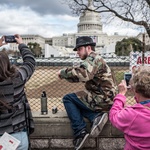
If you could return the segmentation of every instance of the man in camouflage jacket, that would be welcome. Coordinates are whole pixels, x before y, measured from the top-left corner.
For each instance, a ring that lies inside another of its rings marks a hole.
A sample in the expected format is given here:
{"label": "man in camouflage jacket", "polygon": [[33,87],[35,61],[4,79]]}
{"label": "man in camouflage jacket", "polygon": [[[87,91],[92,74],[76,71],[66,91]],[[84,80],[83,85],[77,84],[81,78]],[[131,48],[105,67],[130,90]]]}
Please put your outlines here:
{"label": "man in camouflage jacket", "polygon": [[96,45],[91,38],[87,36],[83,36],[76,39],[76,46],[74,49],[82,60],[84,60],[82,64],[81,63],[79,67],[73,67],[64,69],[59,71],[57,76],[61,79],[65,79],[70,82],[81,82],[85,83],[85,89],[82,91],[80,91],[73,93],[68,94],[63,97],[63,102],[69,118],[71,122],[72,128],[74,132],[74,138],[73,143],[75,147],[76,150],[82,148],[83,144],[89,135],[88,131],[86,129],[86,124],[83,118],[87,118],[93,124],[90,133],[91,136],[98,136],[107,120],[108,120],[108,114],[103,112],[109,111],[111,107],[113,98],[115,95],[115,86],[113,80],[112,73],[111,75],[111,70],[102,57],[95,53],[95,45]]}

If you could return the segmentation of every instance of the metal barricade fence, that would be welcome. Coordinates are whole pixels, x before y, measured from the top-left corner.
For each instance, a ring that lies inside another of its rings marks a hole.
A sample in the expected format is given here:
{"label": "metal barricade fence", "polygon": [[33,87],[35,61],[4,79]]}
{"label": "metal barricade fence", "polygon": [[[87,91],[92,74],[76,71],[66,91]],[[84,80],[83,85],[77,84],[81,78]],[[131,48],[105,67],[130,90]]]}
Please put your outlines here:
{"label": "metal barricade fence", "polygon": [[[67,67],[71,67],[76,62],[80,62],[80,58],[63,58],[59,57],[61,58],[38,59],[36,61],[37,65],[35,71],[33,75],[27,83],[26,86],[26,91],[27,95],[32,111],[41,111],[41,95],[43,91],[45,91],[47,95],[47,101],[48,111],[51,111],[53,107],[57,107],[59,112],[59,110],[64,110],[64,107],[62,101],[63,95],[77,91],[78,91],[84,88],[84,84],[82,83],[70,83],[67,81],[58,79],[57,72],[61,69]],[[130,58],[122,58],[119,57],[115,58],[104,58],[112,70],[113,70],[116,81],[117,86],[124,77],[124,72],[129,72],[130,66],[129,68],[130,62]],[[126,103],[131,105],[135,103],[133,96],[130,91],[127,94],[128,101]]]}

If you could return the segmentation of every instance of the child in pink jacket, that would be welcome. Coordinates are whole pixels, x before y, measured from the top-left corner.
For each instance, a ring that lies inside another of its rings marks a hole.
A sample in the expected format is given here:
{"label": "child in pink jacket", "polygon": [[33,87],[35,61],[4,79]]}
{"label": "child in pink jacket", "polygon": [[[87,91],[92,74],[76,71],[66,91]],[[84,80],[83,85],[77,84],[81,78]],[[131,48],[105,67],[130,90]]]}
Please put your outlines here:
{"label": "child in pink jacket", "polygon": [[124,107],[126,100],[126,99],[125,95],[127,91],[126,83],[123,79],[122,82],[118,85],[119,95],[118,93],[114,99],[114,103],[110,111],[109,117],[111,124],[123,132],[126,142],[124,149],[125,150],[150,150],[150,67],[142,66],[135,71],[130,81],[131,89],[134,93],[135,99],[137,103],[136,104],[132,106]]}

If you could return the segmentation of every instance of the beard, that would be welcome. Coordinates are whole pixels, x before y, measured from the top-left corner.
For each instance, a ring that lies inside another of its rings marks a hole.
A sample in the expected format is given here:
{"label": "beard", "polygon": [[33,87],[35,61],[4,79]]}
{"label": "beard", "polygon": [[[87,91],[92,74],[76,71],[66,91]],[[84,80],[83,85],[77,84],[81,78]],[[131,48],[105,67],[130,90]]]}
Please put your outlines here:
{"label": "beard", "polygon": [[85,53],[84,54],[79,56],[81,59],[81,60],[85,60],[88,56],[88,54],[86,50],[85,49]]}

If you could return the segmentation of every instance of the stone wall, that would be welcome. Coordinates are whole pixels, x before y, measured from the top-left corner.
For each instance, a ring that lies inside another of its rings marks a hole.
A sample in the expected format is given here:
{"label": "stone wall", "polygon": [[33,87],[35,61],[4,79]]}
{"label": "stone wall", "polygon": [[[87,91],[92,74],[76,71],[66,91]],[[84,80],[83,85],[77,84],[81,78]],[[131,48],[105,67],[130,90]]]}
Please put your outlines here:
{"label": "stone wall", "polygon": [[[31,138],[31,149],[34,150],[73,150],[74,148],[72,142],[73,137],[71,136],[73,135],[72,130],[70,126],[70,122],[65,112],[59,112],[55,114],[50,113],[46,115],[41,115],[40,112],[33,112],[33,115],[35,123],[35,132],[31,135],[30,140]],[[123,150],[124,144],[124,142],[123,133],[118,130],[111,125],[109,121],[108,121],[106,125],[104,126],[103,130],[99,136],[100,137],[95,138],[89,137],[86,142],[84,147],[81,149],[86,150]],[[90,127],[90,123],[86,119],[87,124],[87,128],[89,131]]]}

